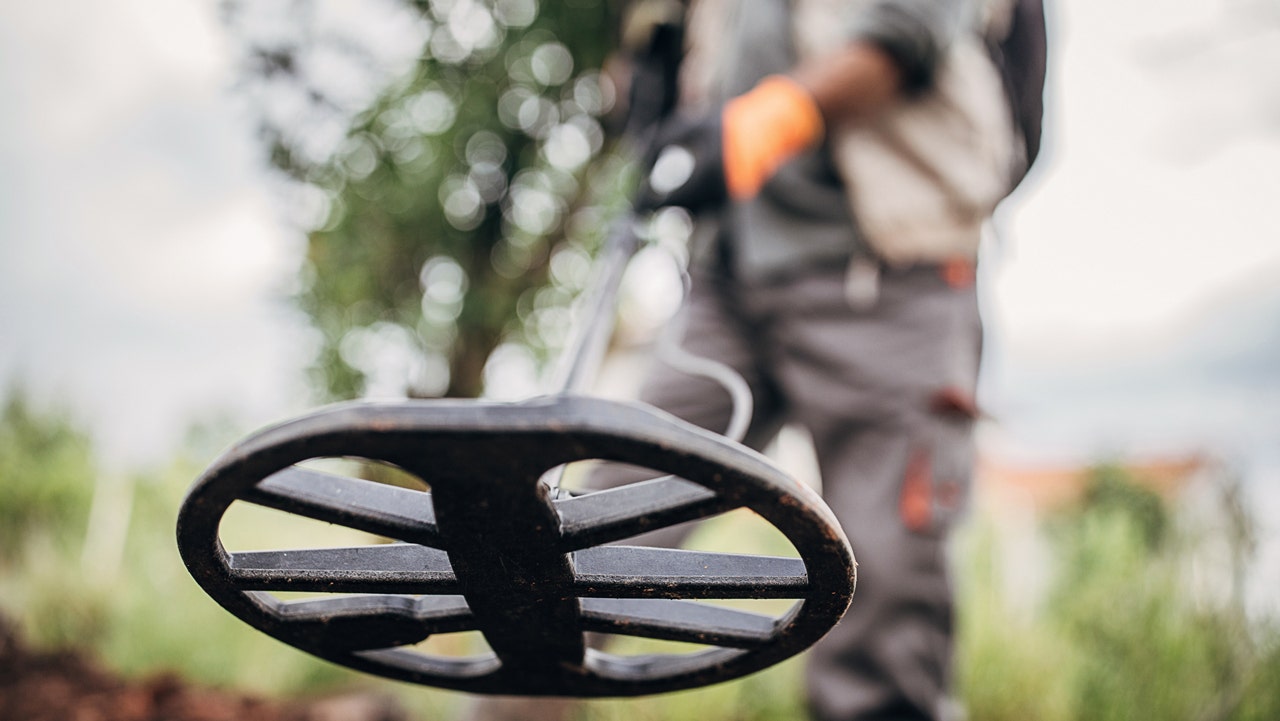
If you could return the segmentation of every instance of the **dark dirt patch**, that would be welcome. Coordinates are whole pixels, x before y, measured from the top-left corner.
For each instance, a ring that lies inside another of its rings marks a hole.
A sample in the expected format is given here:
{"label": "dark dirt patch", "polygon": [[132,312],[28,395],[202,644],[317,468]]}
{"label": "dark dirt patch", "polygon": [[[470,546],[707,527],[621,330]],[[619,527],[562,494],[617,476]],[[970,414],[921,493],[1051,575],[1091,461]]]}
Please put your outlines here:
{"label": "dark dirt patch", "polygon": [[174,674],[164,674],[141,680],[127,680],[112,674],[79,653],[71,651],[40,652],[27,648],[13,623],[0,616],[0,721],[406,721],[407,714],[389,698],[364,694],[352,694],[316,700],[276,701],[191,685]]}

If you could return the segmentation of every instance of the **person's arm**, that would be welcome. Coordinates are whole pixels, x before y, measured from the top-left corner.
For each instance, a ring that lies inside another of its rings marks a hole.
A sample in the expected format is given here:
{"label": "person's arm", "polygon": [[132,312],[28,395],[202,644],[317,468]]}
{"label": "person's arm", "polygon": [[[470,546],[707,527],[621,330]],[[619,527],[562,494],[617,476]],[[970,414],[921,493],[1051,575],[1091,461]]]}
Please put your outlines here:
{"label": "person's arm", "polygon": [[964,0],[884,0],[860,15],[851,31],[848,44],[831,52],[808,59],[784,75],[768,76],[750,91],[729,101],[721,112],[706,118],[673,123],[659,138],[659,147],[677,148],[694,159],[692,171],[683,184],[641,193],[644,205],[680,205],[693,209],[722,202],[727,198],[745,200],[754,197],[780,167],[795,156],[822,143],[829,128],[871,117],[906,95],[924,90],[931,84],[934,69],[954,33]]}
{"label": "person's arm", "polygon": [[872,115],[895,100],[903,90],[903,73],[895,59],[879,46],[868,42],[856,42],[841,50],[802,64],[794,69],[791,76],[809,95],[824,120],[824,125],[830,127]]}

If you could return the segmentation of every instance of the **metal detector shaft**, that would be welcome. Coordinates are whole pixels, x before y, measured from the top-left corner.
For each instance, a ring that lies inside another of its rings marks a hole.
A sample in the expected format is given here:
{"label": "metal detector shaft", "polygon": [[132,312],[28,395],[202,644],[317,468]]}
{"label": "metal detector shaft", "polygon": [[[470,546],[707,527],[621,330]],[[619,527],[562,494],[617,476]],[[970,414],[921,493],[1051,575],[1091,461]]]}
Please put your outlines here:
{"label": "metal detector shaft", "polygon": [[639,244],[634,215],[628,214],[614,223],[596,262],[597,270],[592,284],[580,296],[576,303],[575,312],[580,316],[573,335],[564,350],[551,392],[564,394],[587,391],[601,365],[613,331],[618,291],[628,263],[637,251]]}

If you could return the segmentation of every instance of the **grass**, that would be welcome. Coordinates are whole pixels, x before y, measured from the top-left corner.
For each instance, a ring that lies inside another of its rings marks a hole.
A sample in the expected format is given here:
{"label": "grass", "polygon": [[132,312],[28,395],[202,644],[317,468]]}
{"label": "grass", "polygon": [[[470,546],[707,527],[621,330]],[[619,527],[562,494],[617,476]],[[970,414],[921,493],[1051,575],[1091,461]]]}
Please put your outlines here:
{"label": "grass", "polygon": [[[1248,619],[1229,596],[1204,598],[1188,591],[1188,559],[1198,556],[1208,538],[1185,527],[1179,515],[1111,469],[1102,468],[1085,502],[1048,520],[1029,538],[1012,538],[990,518],[979,516],[960,540],[958,569],[961,609],[956,690],[974,719],[985,721],[1129,721],[1274,721],[1280,717],[1280,629],[1266,619]],[[454,718],[466,702],[466,696],[377,680],[320,661],[258,633],[225,612],[198,588],[180,563],[173,538],[173,521],[187,485],[204,464],[180,455],[171,465],[134,476],[98,482],[89,439],[60,412],[38,412],[19,396],[4,407],[0,429],[0,607],[20,621],[35,645],[84,647],[121,673],[136,676],[171,670],[197,682],[280,696],[319,694],[358,687],[396,694],[419,718]],[[709,688],[642,699],[584,702],[577,711],[580,721],[759,720],[803,718],[802,660],[793,660],[746,679]],[[697,546],[751,552],[788,553],[784,539],[755,531],[753,519],[737,513],[699,533]],[[227,532],[252,547],[266,547],[288,529],[269,513],[252,510],[229,518]],[[1033,543],[1038,585],[1016,575],[1020,568],[1001,559]],[[105,504],[122,526],[90,522],[93,507]]]}

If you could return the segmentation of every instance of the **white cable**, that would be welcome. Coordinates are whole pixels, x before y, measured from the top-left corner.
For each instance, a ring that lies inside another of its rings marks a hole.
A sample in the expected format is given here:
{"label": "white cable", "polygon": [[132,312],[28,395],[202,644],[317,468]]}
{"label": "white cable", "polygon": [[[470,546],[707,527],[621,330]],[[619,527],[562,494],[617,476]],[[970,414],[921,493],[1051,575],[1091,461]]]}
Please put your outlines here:
{"label": "white cable", "polygon": [[[735,442],[742,442],[750,425],[753,413],[754,401],[750,386],[740,373],[725,363],[690,353],[681,346],[686,316],[682,314],[677,316],[677,320],[669,324],[660,337],[656,352],[658,359],[675,370],[690,375],[705,378],[721,385],[730,396],[732,409],[730,419],[723,435]],[[680,273],[685,301],[689,298],[691,291],[691,278],[685,264],[673,249],[661,243],[657,243],[671,256]]]}

